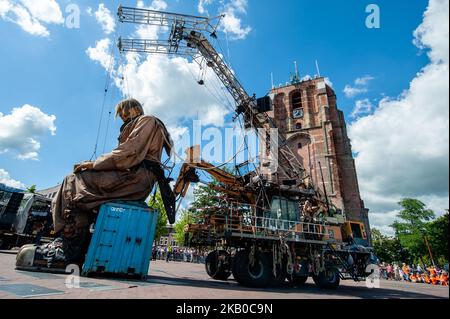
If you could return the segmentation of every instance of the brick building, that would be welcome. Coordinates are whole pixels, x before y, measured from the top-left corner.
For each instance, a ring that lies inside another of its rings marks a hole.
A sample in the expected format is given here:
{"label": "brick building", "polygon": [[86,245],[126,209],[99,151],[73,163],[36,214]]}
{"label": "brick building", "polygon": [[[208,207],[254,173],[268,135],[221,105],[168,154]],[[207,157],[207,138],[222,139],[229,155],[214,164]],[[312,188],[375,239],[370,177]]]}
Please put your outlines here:
{"label": "brick building", "polygon": [[[273,88],[270,93],[273,98],[273,110],[267,114],[273,118],[281,134],[285,134],[291,149],[295,151],[300,161],[311,177],[313,184],[322,190],[325,184],[327,194],[332,203],[338,208],[342,209],[348,220],[359,221],[363,222],[370,239],[370,230],[368,218],[368,211],[365,207],[360,195],[355,164],[352,153],[350,141],[348,137],[343,112],[338,109],[336,95],[332,88],[328,85],[323,77],[302,81],[295,77],[292,81],[285,86]],[[319,164],[322,168],[324,182],[323,184]]]}

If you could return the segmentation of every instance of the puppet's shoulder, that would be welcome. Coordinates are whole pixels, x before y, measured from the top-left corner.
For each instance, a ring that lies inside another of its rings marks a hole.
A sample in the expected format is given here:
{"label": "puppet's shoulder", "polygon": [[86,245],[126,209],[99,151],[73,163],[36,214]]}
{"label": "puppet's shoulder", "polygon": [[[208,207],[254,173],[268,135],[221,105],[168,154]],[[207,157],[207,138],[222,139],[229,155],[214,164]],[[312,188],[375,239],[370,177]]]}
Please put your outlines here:
{"label": "puppet's shoulder", "polygon": [[146,124],[154,124],[157,120],[157,118],[151,115],[144,115],[140,117],[137,123]]}

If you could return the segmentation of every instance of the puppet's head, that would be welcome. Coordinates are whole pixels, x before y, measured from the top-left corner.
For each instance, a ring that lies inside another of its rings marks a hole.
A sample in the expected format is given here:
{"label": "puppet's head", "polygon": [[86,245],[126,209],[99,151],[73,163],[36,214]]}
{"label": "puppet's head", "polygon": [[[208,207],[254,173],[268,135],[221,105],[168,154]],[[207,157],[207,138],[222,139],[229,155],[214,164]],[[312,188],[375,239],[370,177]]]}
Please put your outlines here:
{"label": "puppet's head", "polygon": [[126,122],[129,120],[133,119],[144,114],[144,111],[142,106],[140,102],[135,99],[131,98],[122,101],[117,104],[116,109],[116,117],[120,116],[123,121]]}

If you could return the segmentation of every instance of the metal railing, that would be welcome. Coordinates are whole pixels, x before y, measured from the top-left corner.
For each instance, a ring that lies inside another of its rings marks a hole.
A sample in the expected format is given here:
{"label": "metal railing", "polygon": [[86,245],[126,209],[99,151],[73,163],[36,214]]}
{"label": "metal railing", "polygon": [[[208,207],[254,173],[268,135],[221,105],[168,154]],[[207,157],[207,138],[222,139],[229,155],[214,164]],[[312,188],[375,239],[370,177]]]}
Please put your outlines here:
{"label": "metal railing", "polygon": [[278,232],[276,231],[285,232],[292,232],[300,234],[307,234],[323,236],[327,234],[326,226],[322,224],[315,223],[301,222],[297,222],[277,219],[261,217],[253,217],[254,222],[252,226],[256,227],[256,231],[260,230],[263,231],[269,231]]}
{"label": "metal railing", "polygon": [[[258,235],[281,236],[286,237],[305,238],[305,234],[316,237],[322,237],[328,235],[328,226],[323,222],[316,222],[294,221],[256,215],[257,207],[246,204],[232,204],[229,208],[227,213],[220,217],[216,215],[214,218],[219,225],[223,226],[223,230],[235,233],[244,233]],[[258,213],[264,215],[272,214],[274,212],[258,208]]]}

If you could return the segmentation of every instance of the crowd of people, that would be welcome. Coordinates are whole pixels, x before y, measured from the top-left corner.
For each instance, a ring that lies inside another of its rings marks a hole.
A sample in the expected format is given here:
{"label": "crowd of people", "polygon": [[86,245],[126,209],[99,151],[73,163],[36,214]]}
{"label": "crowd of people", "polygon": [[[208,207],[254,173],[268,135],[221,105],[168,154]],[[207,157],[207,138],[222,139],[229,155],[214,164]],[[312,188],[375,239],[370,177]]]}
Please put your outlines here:
{"label": "crowd of people", "polygon": [[172,261],[181,262],[200,263],[204,263],[208,253],[207,251],[202,251],[197,249],[187,248],[183,248],[168,246],[154,246],[152,252],[152,260],[164,260],[167,262]]}
{"label": "crowd of people", "polygon": [[420,265],[407,265],[406,263],[398,264],[397,263],[391,264],[382,263],[380,266],[380,273],[381,277],[387,280],[405,281],[413,283],[421,283],[435,285],[439,285],[448,286],[449,281],[448,276],[448,265],[447,263],[443,269],[438,266],[423,267]]}
{"label": "crowd of people", "polygon": [[[423,267],[420,265],[408,265],[405,263],[399,264],[395,263],[391,264],[385,263],[380,264],[380,277],[386,280],[405,281],[413,283],[421,283],[426,284],[448,286],[449,284],[448,271],[448,263],[442,269],[438,266]],[[180,262],[199,263],[204,263],[209,252],[196,249],[188,248],[183,248],[168,246],[154,246],[152,252],[152,260],[160,260]]]}

